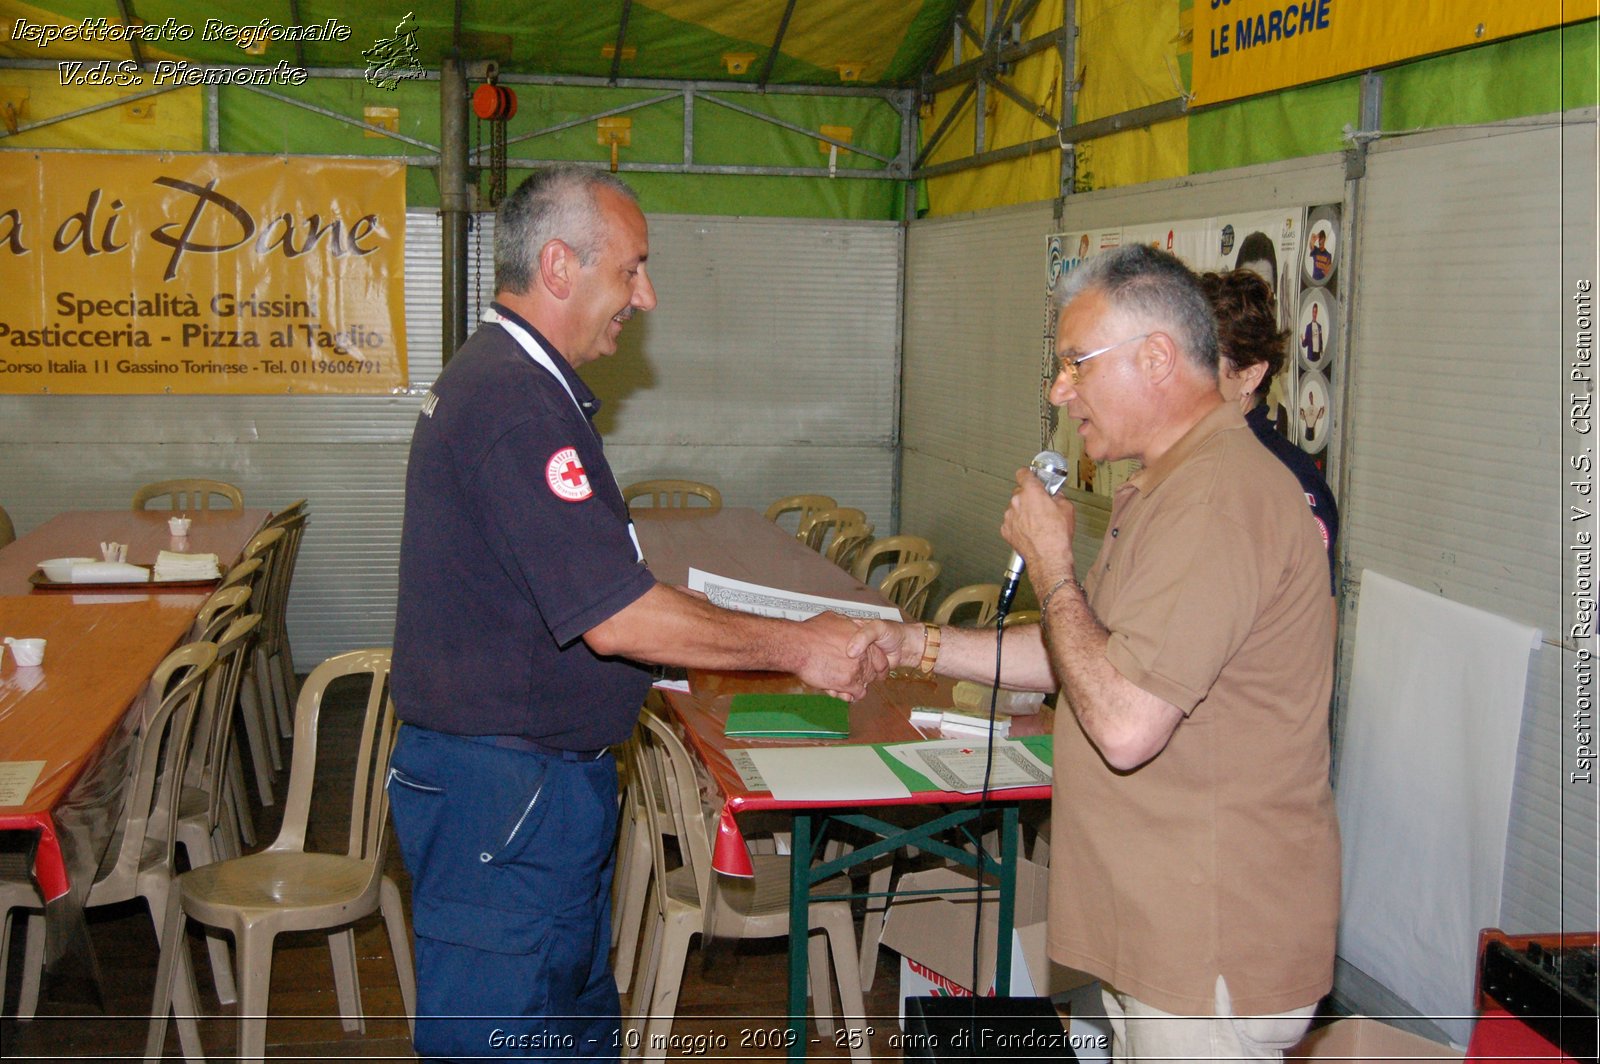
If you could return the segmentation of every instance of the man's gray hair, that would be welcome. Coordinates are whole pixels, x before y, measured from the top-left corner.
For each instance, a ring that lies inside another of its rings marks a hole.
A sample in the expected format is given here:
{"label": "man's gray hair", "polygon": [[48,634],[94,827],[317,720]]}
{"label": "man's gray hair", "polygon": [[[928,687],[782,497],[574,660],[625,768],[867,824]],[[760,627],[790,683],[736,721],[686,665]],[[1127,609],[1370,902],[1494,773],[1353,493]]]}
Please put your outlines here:
{"label": "man's gray hair", "polygon": [[1218,370],[1219,348],[1215,315],[1196,275],[1175,256],[1143,244],[1131,244],[1096,254],[1070,272],[1057,295],[1061,307],[1090,290],[1100,291],[1115,310],[1156,323],[1161,330],[1170,333],[1190,360],[1214,374]]}
{"label": "man's gray hair", "polygon": [[601,252],[606,236],[596,194],[599,188],[608,188],[637,203],[637,196],[630,186],[608,171],[577,164],[562,164],[536,169],[501,205],[497,214],[495,241],[495,290],[521,294],[529,291],[537,274],[539,253],[551,239],[558,239],[573,249],[582,265],[591,266]]}

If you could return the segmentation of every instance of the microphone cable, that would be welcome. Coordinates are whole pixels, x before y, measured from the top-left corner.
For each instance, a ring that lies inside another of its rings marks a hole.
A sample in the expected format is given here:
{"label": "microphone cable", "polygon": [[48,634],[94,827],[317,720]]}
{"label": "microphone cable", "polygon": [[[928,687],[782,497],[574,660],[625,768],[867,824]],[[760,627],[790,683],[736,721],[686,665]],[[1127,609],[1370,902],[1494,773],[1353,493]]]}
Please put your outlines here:
{"label": "microphone cable", "polygon": [[[988,853],[984,838],[984,827],[990,801],[997,719],[997,702],[1002,670],[1005,623],[1010,611],[1010,601],[999,603],[995,619],[996,635],[994,675],[989,701],[988,730],[984,775],[977,808],[975,845],[977,850],[974,929],[972,940],[972,1014],[969,1018],[968,1046],[976,1048],[977,1003],[980,991],[982,912],[985,889],[984,876]],[[997,916],[996,970],[991,985],[991,994],[998,984],[999,938],[998,913]],[[1002,850],[1004,843],[1004,825],[1000,829]],[[1013,863],[1018,855],[1012,854]]]}

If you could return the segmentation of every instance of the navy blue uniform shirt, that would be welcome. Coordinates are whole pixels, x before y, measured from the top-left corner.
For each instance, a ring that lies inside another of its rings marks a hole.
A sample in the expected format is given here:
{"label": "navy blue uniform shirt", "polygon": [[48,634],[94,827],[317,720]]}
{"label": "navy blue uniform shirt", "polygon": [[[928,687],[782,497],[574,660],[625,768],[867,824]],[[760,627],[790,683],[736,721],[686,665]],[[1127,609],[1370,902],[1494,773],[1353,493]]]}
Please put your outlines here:
{"label": "navy blue uniform shirt", "polygon": [[526,328],[551,356],[573,396],[499,324],[483,324],[451,360],[428,395],[414,433],[407,472],[392,683],[399,715],[410,724],[457,735],[513,735],[563,749],[588,750],[621,742],[629,735],[650,682],[648,670],[634,662],[596,656],[580,636],[644,595],[656,581],[638,556],[627,512],[591,420],[599,402],[567,364],[526,322],[497,304],[498,312]]}

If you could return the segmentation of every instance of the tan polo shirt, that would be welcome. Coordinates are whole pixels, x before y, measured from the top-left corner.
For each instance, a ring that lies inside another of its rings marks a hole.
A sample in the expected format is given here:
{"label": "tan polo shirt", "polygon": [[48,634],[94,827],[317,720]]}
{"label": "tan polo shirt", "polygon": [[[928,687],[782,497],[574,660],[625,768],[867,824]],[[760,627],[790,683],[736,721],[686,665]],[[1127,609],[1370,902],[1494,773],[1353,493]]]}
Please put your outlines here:
{"label": "tan polo shirt", "polygon": [[1144,765],[1126,774],[1109,768],[1068,711],[1056,714],[1049,952],[1060,963],[1088,971],[1154,1008],[1178,1014],[1212,1015],[1217,975],[1225,976],[1237,1014],[1273,1014],[1313,1003],[1331,988],[1339,894],[1339,842],[1329,774],[1327,715],[1333,670],[1332,611],[1323,543],[1293,475],[1257,441],[1232,403],[1212,411],[1161,458],[1119,488],[1099,557],[1082,581],[1096,614],[1111,634],[1106,656],[1123,676],[1185,712],[1166,749]]}

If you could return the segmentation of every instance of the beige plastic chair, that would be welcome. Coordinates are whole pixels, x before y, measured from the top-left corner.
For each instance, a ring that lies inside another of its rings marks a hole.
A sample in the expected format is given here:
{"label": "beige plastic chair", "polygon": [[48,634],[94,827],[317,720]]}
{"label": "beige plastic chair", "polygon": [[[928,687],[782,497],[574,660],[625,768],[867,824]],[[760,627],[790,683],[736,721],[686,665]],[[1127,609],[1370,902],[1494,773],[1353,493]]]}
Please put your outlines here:
{"label": "beige plastic chair", "polygon": [[[174,887],[179,792],[191,746],[191,736],[203,684],[217,657],[215,644],[197,641],[175,649],[157,667],[148,686],[141,729],[130,758],[128,791],[122,814],[85,902],[87,908],[143,898],[149,909],[158,942],[184,943],[181,934],[175,939],[163,938],[163,917],[176,893]],[[187,1057],[199,1054],[200,1046],[196,1024],[197,996],[192,973],[186,970],[187,979],[172,992],[178,1001],[180,1041]]]}
{"label": "beige plastic chair", "polygon": [[[612,935],[616,955],[614,970],[619,992],[626,993],[630,989],[652,876],[652,852],[649,823],[644,802],[656,802],[658,829],[667,834],[675,832],[664,794],[648,785],[640,768],[642,726],[636,726],[634,733],[619,750],[619,773],[622,778],[618,855],[614,884]],[[653,712],[647,703],[644,713]]]}
{"label": "beige plastic chair", "polygon": [[44,900],[26,871],[21,869],[0,876],[0,909],[4,915],[0,923],[0,996],[7,984],[9,946],[11,941],[14,915],[19,914],[25,918],[21,985],[15,1015],[18,1020],[31,1020],[37,1009],[44,965],[45,932]]}
{"label": "beige plastic chair", "polygon": [[[649,1060],[664,1059],[649,1048],[670,1035],[690,941],[697,935],[768,939],[789,934],[789,856],[753,853],[754,877],[746,881],[718,877],[710,865],[711,826],[702,805],[693,761],[671,726],[650,714],[644,714],[638,763],[647,786],[666,795],[684,864],[668,872],[660,811],[652,801],[644,804],[652,850],[651,897],[656,901],[634,982],[633,1018]],[[822,930],[826,937],[809,938],[812,1001],[824,1037],[832,1035],[831,988],[826,976],[830,950],[846,1021],[860,1022],[865,1008],[859,982],[855,932],[847,899],[814,903],[810,909],[810,930]],[[815,894],[845,894],[851,888],[842,876],[813,888]],[[870,1049],[864,1041],[851,1052],[856,1059],[870,1059]]]}
{"label": "beige plastic chair", "polygon": [[848,525],[854,526],[866,523],[866,515],[861,509],[850,507],[835,507],[824,510],[816,511],[802,521],[801,530],[796,534],[807,546],[820,553],[824,553],[830,532],[836,534],[841,527]]}
{"label": "beige plastic chair", "polygon": [[879,585],[880,592],[899,609],[905,620],[916,621],[921,619],[932,583],[938,577],[941,567],[938,562],[926,559],[904,563],[892,570]]}
{"label": "beige plastic chair", "polygon": [[4,507],[0,507],[0,547],[6,546],[16,539],[14,525]]}
{"label": "beige plastic chair", "polygon": [[260,569],[263,563],[260,557],[243,560],[228,570],[219,583],[219,589],[230,587],[242,584],[248,587],[252,586],[256,577],[256,571]]}
{"label": "beige plastic chair", "polygon": [[[239,994],[237,1047],[242,1060],[260,1061],[265,1050],[268,995],[275,937],[285,931],[327,930],[338,999],[347,1032],[364,1031],[352,923],[380,910],[382,914],[408,1019],[415,1015],[415,983],[399,888],[383,873],[389,805],[384,785],[397,719],[388,689],[391,654],[386,648],[351,651],[329,659],[310,674],[298,697],[291,773],[280,835],[263,851],[193,869],[178,878],[165,912],[165,928],[145,1057],[160,1057],[174,989],[193,979],[183,933],[188,919],[231,932],[235,943]],[[333,682],[348,677],[362,677],[370,683],[354,770],[347,852],[332,854],[306,851],[307,827],[316,772],[319,724],[324,693]]]}
{"label": "beige plastic chair", "polygon": [[793,513],[797,514],[796,532],[798,536],[810,515],[818,511],[836,507],[838,503],[831,497],[820,494],[799,494],[781,498],[773,502],[767,509],[764,516],[768,520],[781,525],[780,517],[786,514]]}
{"label": "beige plastic chair", "polygon": [[[242,772],[236,782],[230,772],[230,765],[237,770],[236,748],[233,742],[233,726],[240,682],[261,617],[257,613],[236,618],[214,639],[218,659],[207,676],[196,717],[188,767],[180,800],[176,840],[184,847],[191,869],[243,854],[240,802],[244,802]],[[213,933],[206,936],[218,999],[225,1004],[235,1003],[236,995],[228,946],[221,936]],[[253,823],[249,838],[253,845]]]}
{"label": "beige plastic chair", "polygon": [[992,622],[997,611],[998,599],[1001,589],[999,584],[983,583],[963,586],[950,593],[941,601],[934,614],[932,623],[940,625],[952,624],[956,614],[968,607],[973,607],[970,616],[962,622],[965,627],[984,627]]}
{"label": "beige plastic chair", "polygon": [[1040,623],[1041,611],[1033,609],[1016,611],[1008,614],[1003,627],[1008,628],[1019,625]]}
{"label": "beige plastic chair", "polygon": [[272,686],[273,704],[277,711],[280,734],[285,737],[291,734],[293,724],[289,708],[294,704],[296,679],[287,629],[287,606],[301,542],[308,518],[302,506],[296,503],[296,510],[271,518],[266,529],[282,529],[283,535],[274,553],[267,577],[268,585],[257,607],[264,618],[258,645],[260,659],[269,667],[268,678]]}
{"label": "beige plastic chair", "polygon": [[[275,803],[272,774],[285,767],[278,739],[288,730],[283,723],[290,718],[291,709],[287,702],[287,691],[280,683],[273,683],[272,666],[258,640],[248,670],[248,681],[242,686],[243,720],[252,758],[259,800],[264,807]],[[241,565],[253,559],[261,562],[252,582],[251,611],[268,617],[275,592],[274,576],[287,530],[281,526],[264,528],[248,542],[241,554]]]}
{"label": "beige plastic chair", "polygon": [[933,548],[928,540],[920,536],[901,534],[876,540],[860,553],[851,573],[862,583],[873,584],[872,575],[879,566],[888,564],[891,568],[907,562],[927,559],[932,556]]}
{"label": "beige plastic chair", "polygon": [[624,500],[631,507],[639,500],[648,500],[648,504],[655,507],[688,508],[697,506],[691,500],[698,498],[704,500],[708,509],[712,512],[720,511],[722,504],[721,493],[713,486],[696,481],[669,479],[655,479],[633,483],[623,489]]}
{"label": "beige plastic chair", "polygon": [[191,627],[189,637],[190,641],[215,641],[215,637],[250,600],[251,592],[248,586],[237,584],[226,587],[220,587],[211,594],[201,606]]}
{"label": "beige plastic chair", "polygon": [[132,509],[141,510],[163,507],[151,507],[149,503],[166,499],[172,512],[194,512],[211,510],[213,497],[220,497],[228,501],[232,509],[243,509],[243,495],[241,490],[233,485],[222,481],[199,478],[188,478],[156,482],[140,487],[133,498]]}
{"label": "beige plastic chair", "polygon": [[846,572],[850,572],[862,551],[873,542],[875,526],[867,522],[839,526],[824,553],[827,558]]}

